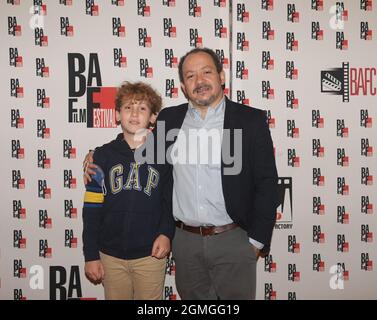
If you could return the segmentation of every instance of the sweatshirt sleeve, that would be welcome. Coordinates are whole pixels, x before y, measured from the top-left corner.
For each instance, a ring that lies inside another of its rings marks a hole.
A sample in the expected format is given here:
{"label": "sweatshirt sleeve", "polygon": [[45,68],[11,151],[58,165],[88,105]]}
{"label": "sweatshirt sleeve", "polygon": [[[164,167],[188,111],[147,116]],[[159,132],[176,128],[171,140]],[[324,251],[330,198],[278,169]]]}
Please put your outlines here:
{"label": "sweatshirt sleeve", "polygon": [[103,208],[105,197],[104,173],[99,166],[95,171],[97,172],[92,177],[92,181],[87,184],[84,197],[83,212],[83,232],[82,236],[83,240],[83,249],[85,261],[100,260],[99,251],[99,246],[100,232],[103,216]]}

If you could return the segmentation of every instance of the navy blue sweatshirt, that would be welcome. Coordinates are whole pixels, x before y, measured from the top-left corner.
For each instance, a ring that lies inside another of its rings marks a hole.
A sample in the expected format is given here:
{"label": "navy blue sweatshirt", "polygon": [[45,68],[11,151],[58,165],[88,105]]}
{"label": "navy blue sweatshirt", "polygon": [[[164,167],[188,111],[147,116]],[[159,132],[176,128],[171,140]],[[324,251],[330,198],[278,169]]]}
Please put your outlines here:
{"label": "navy blue sweatshirt", "polygon": [[135,162],[134,153],[123,138],[123,134],[119,134],[115,140],[96,149],[94,155],[94,161],[100,168],[86,187],[83,210],[83,248],[85,261],[99,260],[99,251],[112,256],[123,259],[136,259],[151,255],[153,243],[157,236],[161,234],[173,239],[175,227],[171,207],[172,174],[168,165],[151,165],[146,163],[142,164]]}

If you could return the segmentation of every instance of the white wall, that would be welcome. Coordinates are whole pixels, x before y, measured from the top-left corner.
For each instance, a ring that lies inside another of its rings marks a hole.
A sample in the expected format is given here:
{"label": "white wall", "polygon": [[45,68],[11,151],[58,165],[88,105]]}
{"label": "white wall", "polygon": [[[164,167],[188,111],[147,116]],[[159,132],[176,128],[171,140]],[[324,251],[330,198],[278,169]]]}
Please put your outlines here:
{"label": "white wall", "polygon": [[[0,59],[2,74],[0,81],[3,116],[1,120],[1,162],[3,211],[1,215],[0,294],[1,299],[37,299],[91,297],[103,299],[102,287],[90,284],[84,277],[81,234],[82,229],[81,214],[83,193],[82,160],[87,150],[110,140],[119,132],[119,128],[88,128],[86,121],[69,123],[69,102],[73,98],[69,92],[68,54],[78,53],[86,60],[84,76],[88,77],[91,53],[98,63],[102,84],[93,81],[88,87],[115,87],[125,80],[142,80],[150,83],[164,95],[164,106],[171,106],[185,101],[179,85],[178,68],[166,66],[165,50],[178,59],[198,42],[189,35],[201,37],[203,46],[219,50],[229,61],[226,89],[233,100],[244,97],[252,107],[268,110],[271,120],[275,119],[275,128],[271,126],[279,174],[288,183],[292,181],[292,205],[289,199],[289,187],[284,200],[284,210],[278,209],[280,219],[274,232],[271,255],[268,259],[259,261],[257,299],[272,298],[275,291],[277,299],[377,299],[377,278],[374,270],[364,270],[365,265],[375,263],[377,250],[374,239],[370,241],[376,228],[375,212],[362,213],[361,198],[368,199],[371,206],[376,204],[376,186],[361,184],[361,170],[372,176],[376,174],[375,154],[362,155],[361,142],[373,148],[376,144],[376,52],[375,30],[377,22],[375,2],[370,10],[361,9],[361,1],[342,1],[349,19],[336,19],[335,1],[324,0],[322,10],[312,8],[312,1],[287,0],[275,1],[271,10],[262,9],[262,1],[169,1],[176,6],[163,5],[167,1],[123,1],[94,1],[99,9],[97,15],[86,14],[85,1],[65,1],[35,1],[42,15],[34,15],[33,1],[22,0],[13,4],[2,1],[0,5],[1,29],[0,34],[2,46]],[[342,96],[321,93],[321,72],[342,67],[342,62],[348,62],[351,73],[350,83],[363,87],[357,92],[351,87],[349,102],[343,102]],[[174,285],[174,263],[170,260],[164,298],[179,298]],[[339,264],[348,271],[349,279],[335,284],[336,272],[330,267]],[[30,26],[41,26],[48,42],[46,46],[36,45],[35,32]],[[61,276],[66,272],[65,292],[56,290],[52,276],[55,271]],[[153,77],[140,77],[140,59],[147,59],[149,67],[153,67]],[[39,57],[49,69],[48,77],[36,76],[36,61]],[[114,49],[121,49],[127,65],[123,67],[114,66]],[[37,107],[37,89],[51,99],[48,108]],[[87,91],[72,106],[87,114]],[[372,34],[372,40],[360,39],[361,22],[367,22]],[[312,22],[318,22],[323,32],[323,40],[312,39]],[[11,78],[24,90],[23,97],[11,97]],[[274,99],[263,97],[262,81],[268,81],[274,92]],[[299,79],[287,78],[286,62],[293,61]],[[298,108],[287,107],[286,90],[293,92],[298,101]],[[336,48],[336,32],[343,32],[349,48]],[[313,169],[319,169],[325,181],[324,186],[313,185]],[[65,204],[68,200],[77,210],[77,218],[65,217]],[[262,69],[262,51],[274,61],[274,69]],[[342,207],[349,216],[349,224],[337,222],[337,209]],[[51,199],[39,198],[38,182],[51,190]],[[274,39],[264,40],[262,26],[269,23],[274,32]],[[73,28],[73,36],[61,35],[61,18]],[[324,205],[324,215],[313,214],[314,196]],[[325,149],[323,157],[313,156],[313,138]],[[125,27],[125,36],[113,35],[113,21],[118,22]],[[44,258],[40,246],[40,240],[46,240],[53,256]],[[151,39],[151,47],[139,45],[139,29]],[[349,195],[337,194],[337,179],[349,186]],[[51,229],[39,225],[40,211],[51,219]],[[296,138],[287,136],[288,121],[294,124],[300,135]],[[50,129],[50,138],[38,137],[38,123]],[[287,49],[287,32],[298,42],[298,50]],[[287,7],[299,13],[298,22],[287,21]],[[167,83],[174,82],[178,97],[166,96]],[[324,235],[324,243],[313,242],[313,227]],[[313,110],[315,115],[324,119],[324,128],[313,127]],[[367,113],[372,122],[370,127],[361,126],[361,115]],[[337,164],[338,148],[341,156],[348,156],[349,166]],[[25,180],[25,188],[12,184],[13,174]],[[342,252],[337,242],[338,238],[349,243],[349,252]],[[323,271],[315,271],[313,254],[323,262]],[[248,79],[238,79],[239,65],[248,70]],[[244,36],[249,43],[248,49],[237,46],[237,39]],[[288,152],[299,158],[299,166],[290,166]],[[343,124],[349,131],[348,137],[336,136]],[[164,35],[164,25],[169,28],[176,27],[176,35]],[[76,157],[68,157],[69,148],[64,151],[64,145],[75,147]],[[64,186],[64,172],[76,179],[76,187],[73,180]],[[300,253],[290,253],[294,240],[300,245]],[[16,48],[23,66],[13,66],[15,55]],[[18,207],[20,203],[27,213],[24,219],[18,216]],[[26,241],[26,249],[17,241],[19,230]],[[24,128],[15,128],[18,116],[24,119]],[[241,21],[242,11],[249,12],[249,21]],[[50,160],[50,168],[43,168],[43,156]],[[17,31],[14,22],[22,28],[20,36],[9,34]],[[69,237],[77,238],[77,248],[70,244]],[[289,273],[297,271],[295,281],[289,280]],[[222,26],[225,30],[217,36],[215,28]],[[18,272],[21,262],[25,277]],[[196,17],[188,15],[200,11],[201,15]],[[38,149],[42,158],[38,168]],[[275,262],[276,272],[269,271]],[[103,89],[102,96],[110,92]],[[352,72],[357,72],[357,80]]]}

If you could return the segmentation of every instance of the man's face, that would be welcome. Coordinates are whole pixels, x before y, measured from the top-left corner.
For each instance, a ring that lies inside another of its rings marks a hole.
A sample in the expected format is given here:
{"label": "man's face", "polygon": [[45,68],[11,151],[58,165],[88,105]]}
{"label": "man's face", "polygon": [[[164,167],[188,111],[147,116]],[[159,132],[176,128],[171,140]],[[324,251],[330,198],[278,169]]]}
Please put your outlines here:
{"label": "man's face", "polygon": [[187,56],[182,66],[183,76],[183,82],[181,83],[181,87],[186,96],[192,103],[194,107],[202,107],[215,106],[219,103],[223,96],[223,91],[222,86],[225,82],[225,75],[223,70],[219,73],[217,72],[215,64],[210,55],[204,52],[198,52]]}

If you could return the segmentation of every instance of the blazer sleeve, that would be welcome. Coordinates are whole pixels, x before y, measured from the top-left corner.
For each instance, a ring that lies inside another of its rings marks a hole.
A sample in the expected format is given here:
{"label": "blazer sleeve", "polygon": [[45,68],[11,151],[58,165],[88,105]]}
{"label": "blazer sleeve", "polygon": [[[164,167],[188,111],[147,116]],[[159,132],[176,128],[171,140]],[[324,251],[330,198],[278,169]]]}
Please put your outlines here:
{"label": "blazer sleeve", "polygon": [[269,253],[271,240],[276,218],[277,197],[278,193],[277,184],[277,172],[274,154],[273,144],[268,126],[267,119],[263,112],[258,120],[255,132],[254,146],[251,149],[251,156],[253,160],[253,166],[254,188],[253,192],[254,200],[254,204],[251,227],[248,233],[250,237],[264,244],[262,252]]}

